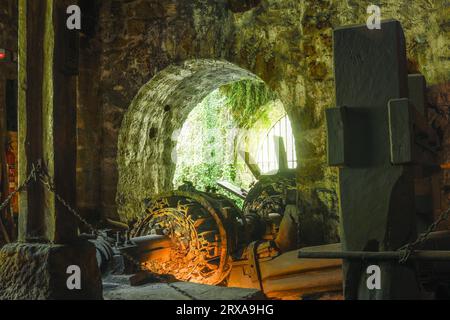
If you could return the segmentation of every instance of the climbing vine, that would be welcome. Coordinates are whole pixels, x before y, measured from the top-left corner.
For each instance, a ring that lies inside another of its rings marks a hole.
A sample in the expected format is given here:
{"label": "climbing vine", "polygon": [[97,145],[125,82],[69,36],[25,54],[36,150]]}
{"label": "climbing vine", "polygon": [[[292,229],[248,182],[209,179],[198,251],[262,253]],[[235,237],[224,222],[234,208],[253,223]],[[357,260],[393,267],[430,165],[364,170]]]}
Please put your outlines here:
{"label": "climbing vine", "polygon": [[241,81],[220,88],[209,95],[191,112],[182,129],[178,138],[176,150],[177,162],[174,178],[174,186],[178,187],[188,181],[192,183],[199,190],[217,189],[217,192],[227,195],[241,206],[242,200],[217,187],[217,181],[226,180],[241,188],[248,188],[253,181],[249,178],[249,174],[243,174],[247,169],[239,160],[236,148],[236,140],[240,129],[250,129],[255,122],[267,117],[267,110],[270,106],[269,102],[275,100],[275,95],[262,83],[251,81]]}
{"label": "climbing vine", "polygon": [[257,121],[261,119],[261,117],[267,117],[267,111],[261,107],[264,106],[268,103],[277,99],[276,94],[272,91],[262,82],[248,81],[240,81],[221,87],[220,90],[223,95],[227,97],[227,101],[229,109],[240,128],[248,129]]}

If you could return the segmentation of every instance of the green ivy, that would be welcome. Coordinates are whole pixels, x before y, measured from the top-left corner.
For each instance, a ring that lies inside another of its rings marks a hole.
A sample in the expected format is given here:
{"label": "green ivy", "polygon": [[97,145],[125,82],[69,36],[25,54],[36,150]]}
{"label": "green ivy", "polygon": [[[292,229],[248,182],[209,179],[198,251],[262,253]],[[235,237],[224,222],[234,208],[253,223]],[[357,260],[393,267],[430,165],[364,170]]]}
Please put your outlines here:
{"label": "green ivy", "polygon": [[240,81],[223,87],[207,96],[191,113],[185,123],[177,144],[177,164],[174,179],[174,184],[177,188],[186,181],[190,181],[199,190],[206,190],[212,187],[217,188],[218,192],[231,198],[239,205],[244,204],[241,199],[222,189],[217,187],[216,182],[220,180],[226,180],[242,188],[248,188],[251,181],[246,181],[243,174],[245,168],[237,163],[237,156],[235,148],[235,138],[232,134],[233,129],[247,129],[267,114],[264,106],[277,98],[263,83],[252,81]]}
{"label": "green ivy", "polygon": [[272,91],[262,82],[257,82],[249,80],[244,80],[221,87],[220,90],[227,98],[227,102],[231,112],[239,127],[248,129],[257,121],[263,117],[267,116],[267,112],[262,107],[268,103],[277,99],[277,95]]}

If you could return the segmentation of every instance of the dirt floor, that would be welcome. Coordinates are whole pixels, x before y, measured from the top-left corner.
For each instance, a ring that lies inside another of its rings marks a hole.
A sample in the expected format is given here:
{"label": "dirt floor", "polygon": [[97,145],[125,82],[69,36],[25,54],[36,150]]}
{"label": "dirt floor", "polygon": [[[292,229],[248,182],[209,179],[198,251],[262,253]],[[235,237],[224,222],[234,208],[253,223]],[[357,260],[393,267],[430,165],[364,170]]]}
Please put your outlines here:
{"label": "dirt floor", "polygon": [[148,283],[137,286],[130,286],[130,276],[111,276],[103,280],[103,294],[105,300],[191,300],[195,299],[202,300],[264,300],[267,298],[260,291],[252,289],[231,288],[190,283],[185,282],[159,283]]}

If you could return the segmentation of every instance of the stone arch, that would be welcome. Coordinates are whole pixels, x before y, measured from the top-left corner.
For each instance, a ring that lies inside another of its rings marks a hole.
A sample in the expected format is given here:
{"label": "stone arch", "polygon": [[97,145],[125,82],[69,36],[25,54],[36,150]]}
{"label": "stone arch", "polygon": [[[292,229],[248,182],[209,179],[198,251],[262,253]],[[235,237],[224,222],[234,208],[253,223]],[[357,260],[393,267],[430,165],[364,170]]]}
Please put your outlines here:
{"label": "stone arch", "polygon": [[118,213],[122,220],[131,220],[144,211],[143,200],[147,197],[162,192],[167,191],[172,188],[172,180],[175,168],[171,155],[176,143],[172,138],[174,131],[180,129],[191,111],[210,93],[216,89],[227,84],[244,80],[253,80],[259,82],[263,82],[260,78],[248,71],[227,61],[222,61],[205,59],[187,60],[179,65],[169,66],[158,74],[142,87],[132,102],[124,117],[119,135],[117,160],[119,177],[116,198]]}

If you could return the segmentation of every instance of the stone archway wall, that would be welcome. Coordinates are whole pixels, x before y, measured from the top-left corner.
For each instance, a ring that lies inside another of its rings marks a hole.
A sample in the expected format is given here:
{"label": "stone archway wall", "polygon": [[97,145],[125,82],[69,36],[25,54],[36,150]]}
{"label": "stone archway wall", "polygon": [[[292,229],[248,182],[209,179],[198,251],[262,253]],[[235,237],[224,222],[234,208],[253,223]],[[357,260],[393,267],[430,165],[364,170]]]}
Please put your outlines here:
{"label": "stone archway wall", "polygon": [[119,135],[117,164],[119,175],[116,200],[118,207],[118,213],[122,220],[131,220],[143,211],[143,200],[148,196],[171,189],[175,165],[171,156],[176,143],[173,139],[174,131],[180,129],[191,110],[210,93],[221,86],[234,82],[245,80],[262,81],[255,75],[229,62],[205,59],[190,60],[178,65],[172,65],[159,73],[145,85],[141,88],[124,117]]}
{"label": "stone archway wall", "polygon": [[[332,0],[263,0],[259,1],[205,0],[134,0],[130,1],[94,0],[100,4],[98,31],[90,43],[101,52],[98,62],[88,62],[89,72],[97,67],[98,81],[94,80],[95,86],[80,91],[80,96],[87,101],[81,111],[79,137],[79,164],[78,191],[92,198],[93,205],[106,217],[117,218],[116,198],[117,174],[117,142],[123,116],[137,92],[153,76],[171,64],[198,58],[225,59],[257,75],[278,95],[291,119],[293,126],[299,162],[298,179],[304,193],[314,184],[331,191],[336,185],[335,169],[327,167],[324,118],[324,109],[334,105],[334,88],[332,54],[332,29],[339,26],[366,22],[368,1]],[[395,18],[401,22],[406,36],[410,72],[423,72],[429,84],[447,97],[448,69],[448,47],[445,40],[449,37],[443,0],[384,0],[380,2],[383,18]],[[83,57],[94,55],[90,49],[82,48]],[[97,120],[93,115],[96,109],[101,111]],[[99,153],[97,163],[90,155]],[[91,74],[84,74],[85,78],[92,79]],[[439,102],[446,108],[447,102]]]}

